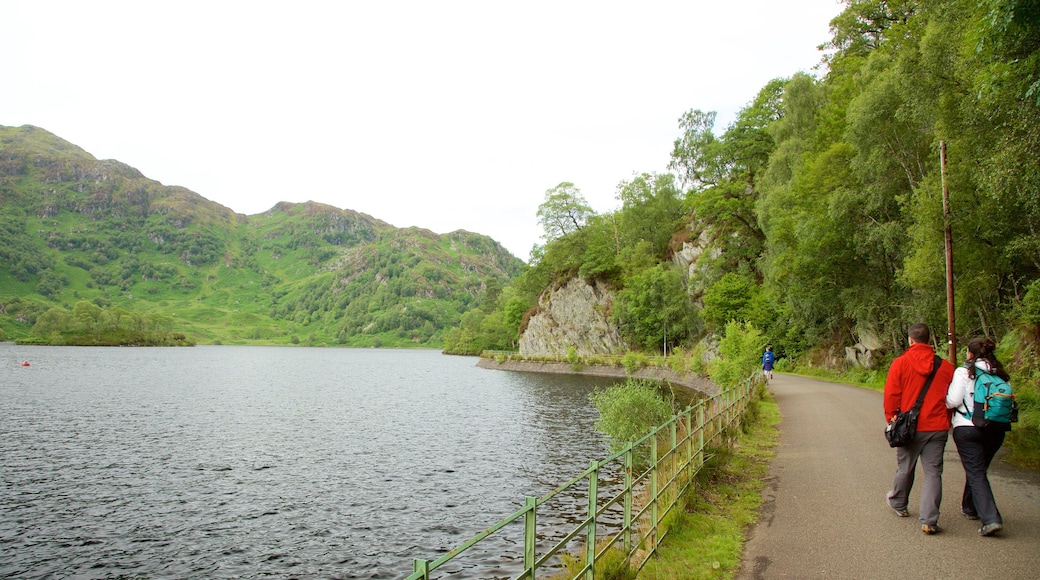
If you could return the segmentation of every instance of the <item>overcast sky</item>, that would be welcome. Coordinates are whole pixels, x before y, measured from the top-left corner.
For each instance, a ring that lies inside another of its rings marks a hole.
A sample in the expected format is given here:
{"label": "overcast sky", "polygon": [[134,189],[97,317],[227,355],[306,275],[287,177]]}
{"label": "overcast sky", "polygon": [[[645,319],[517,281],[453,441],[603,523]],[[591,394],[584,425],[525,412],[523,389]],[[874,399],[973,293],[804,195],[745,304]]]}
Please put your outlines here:
{"label": "overcast sky", "polygon": [[718,111],[717,130],[723,130],[770,79],[812,71],[822,58],[817,46],[829,40],[828,22],[843,9],[838,0],[536,1],[513,2],[436,0],[311,2],[0,0],[0,126],[36,125],[79,146],[98,158],[123,161],[163,184],[184,186],[241,214],[262,213],[280,201],[314,201],[363,212],[399,227],[418,226],[442,233],[463,229],[489,235],[525,261],[542,233],[535,214],[548,188],[572,181],[598,213],[615,209],[617,184],[641,172],[665,172],[681,114],[693,108]]}

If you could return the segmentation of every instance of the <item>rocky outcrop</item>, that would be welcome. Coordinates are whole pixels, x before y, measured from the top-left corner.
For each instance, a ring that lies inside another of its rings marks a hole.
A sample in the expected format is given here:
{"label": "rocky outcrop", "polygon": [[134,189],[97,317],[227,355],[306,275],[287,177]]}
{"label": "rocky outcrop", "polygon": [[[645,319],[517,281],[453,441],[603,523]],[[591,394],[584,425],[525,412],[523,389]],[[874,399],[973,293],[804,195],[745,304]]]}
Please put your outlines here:
{"label": "rocky outcrop", "polygon": [[[692,239],[683,242],[681,248],[676,249],[672,255],[672,261],[683,273],[685,279],[689,282],[696,279],[695,275],[698,261],[705,251],[711,251],[710,257],[716,258],[720,255],[718,249],[708,250],[709,240],[706,232],[702,231]],[[689,290],[691,296],[698,297],[703,293],[704,287],[696,287],[691,283]]]}
{"label": "rocky outcrop", "polygon": [[578,356],[587,356],[619,353],[622,349],[622,341],[617,327],[609,320],[614,298],[613,292],[603,283],[597,282],[589,283],[579,278],[573,278],[562,286],[546,292],[540,297],[537,312],[530,317],[519,341],[519,349],[522,356],[536,357],[540,356],[566,358],[572,347]]}
{"label": "rocky outcrop", "polygon": [[861,325],[857,328],[857,334],[860,340],[854,346],[845,348],[845,357],[847,362],[852,365],[862,367],[868,369],[876,368],[879,355],[884,349],[884,344],[878,335],[876,329],[871,326]]}

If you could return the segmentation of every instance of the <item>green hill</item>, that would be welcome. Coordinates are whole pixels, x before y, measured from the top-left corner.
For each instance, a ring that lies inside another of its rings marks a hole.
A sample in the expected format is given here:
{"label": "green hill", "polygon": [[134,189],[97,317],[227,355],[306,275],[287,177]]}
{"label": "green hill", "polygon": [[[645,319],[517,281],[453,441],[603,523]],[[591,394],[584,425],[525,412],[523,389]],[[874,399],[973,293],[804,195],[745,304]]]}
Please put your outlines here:
{"label": "green hill", "polygon": [[462,313],[478,305],[489,280],[495,288],[518,274],[525,265],[491,238],[462,230],[442,235],[418,228],[399,229],[368,215],[316,203],[280,203],[265,213],[249,216],[238,214],[187,189],[162,185],[119,161],[98,160],[77,147],[37,127],[0,127],[0,338],[26,338],[39,315],[53,307],[71,310],[83,300],[98,306],[172,317],[174,329],[201,342],[381,346],[440,346],[446,329],[458,324]]}

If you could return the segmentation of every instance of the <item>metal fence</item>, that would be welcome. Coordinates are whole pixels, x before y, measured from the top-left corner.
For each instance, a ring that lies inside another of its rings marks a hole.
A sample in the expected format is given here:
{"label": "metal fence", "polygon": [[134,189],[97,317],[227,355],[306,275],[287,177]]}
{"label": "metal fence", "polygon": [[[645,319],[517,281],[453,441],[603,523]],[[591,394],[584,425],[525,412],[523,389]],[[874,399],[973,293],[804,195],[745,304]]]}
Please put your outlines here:
{"label": "metal fence", "polygon": [[[621,451],[601,461],[592,461],[588,469],[543,497],[526,497],[523,507],[435,560],[415,559],[412,572],[405,580],[429,580],[437,569],[457,558],[478,543],[508,527],[522,527],[522,571],[512,578],[533,580],[537,577],[561,577],[560,558],[566,555],[581,566],[573,579],[593,580],[598,564],[605,567],[605,556],[611,555],[613,561],[622,560],[640,571],[668,532],[663,523],[705,464],[709,449],[731,444],[731,437],[742,424],[757,378],[751,377],[739,385],[697,402],[638,440],[629,444]],[[561,534],[539,529],[539,515],[550,517],[538,508],[555,498],[578,491],[587,505],[584,518],[571,530]],[[601,486],[601,476],[607,470],[623,473],[623,485]]]}

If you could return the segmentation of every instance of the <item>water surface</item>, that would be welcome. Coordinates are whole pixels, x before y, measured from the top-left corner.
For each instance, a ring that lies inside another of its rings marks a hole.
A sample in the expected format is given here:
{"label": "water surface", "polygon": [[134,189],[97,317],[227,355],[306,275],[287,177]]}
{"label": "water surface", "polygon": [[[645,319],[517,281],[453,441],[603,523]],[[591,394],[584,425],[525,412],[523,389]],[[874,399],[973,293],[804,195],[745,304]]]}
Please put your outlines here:
{"label": "water surface", "polygon": [[[587,396],[603,379],[494,371],[475,368],[476,358],[444,356],[435,351],[212,346],[164,348],[23,347],[0,343],[0,576],[18,578],[75,577],[178,578],[192,577],[399,578],[411,572],[412,557],[433,559],[521,507],[525,495],[542,496],[608,454],[604,439],[592,428],[597,415]],[[453,578],[498,577],[516,573],[518,551],[508,534],[454,567]]]}

